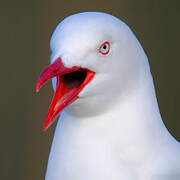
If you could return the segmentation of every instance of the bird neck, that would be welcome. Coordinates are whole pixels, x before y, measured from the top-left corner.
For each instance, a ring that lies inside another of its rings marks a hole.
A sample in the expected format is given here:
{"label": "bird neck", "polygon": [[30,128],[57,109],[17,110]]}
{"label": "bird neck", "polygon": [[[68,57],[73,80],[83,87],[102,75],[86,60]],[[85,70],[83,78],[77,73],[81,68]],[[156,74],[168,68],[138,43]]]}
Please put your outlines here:
{"label": "bird neck", "polygon": [[60,162],[70,162],[81,169],[83,168],[82,163],[88,162],[92,169],[105,164],[110,168],[114,163],[112,156],[116,158],[117,162],[119,162],[117,158],[121,158],[120,162],[131,165],[134,167],[138,167],[150,157],[146,155],[153,154],[158,157],[158,149],[167,145],[172,139],[171,135],[169,134],[162,121],[159,111],[154,89],[152,77],[150,75],[145,78],[137,90],[129,96],[123,98],[110,110],[105,113],[96,116],[86,117],[80,117],[74,116],[65,112],[61,116],[57,126],[54,138],[49,161],[49,169],[54,168],[54,164],[57,164],[57,168],[65,166]]}
{"label": "bird neck", "polygon": [[124,95],[110,110],[102,114],[96,116],[86,117],[75,117],[70,114],[64,115],[61,120],[65,127],[71,127],[70,129],[69,136],[74,129],[76,133],[80,133],[85,132],[85,134],[80,134],[84,137],[94,135],[100,136],[105,139],[109,139],[116,146],[118,143],[119,148],[127,150],[127,148],[138,147],[146,146],[150,144],[153,145],[163,142],[162,138],[166,139],[170,139],[165,137],[171,137],[164,124],[161,117],[155,93],[153,82],[150,72],[147,76],[144,76],[140,84],[138,84],[138,88],[129,95],[128,96]]}
{"label": "bird neck", "polygon": [[129,146],[131,144],[137,146],[141,145],[146,145],[150,143],[154,144],[158,142],[158,143],[163,142],[162,138],[170,139],[166,137],[171,137],[162,120],[158,105],[155,91],[152,77],[150,72],[143,77],[135,90],[126,96],[125,94],[112,109],[100,117],[98,117],[96,121],[99,121],[99,126],[101,123],[103,127],[106,126],[106,133],[109,129],[110,134],[114,134],[114,138],[121,143],[123,147]]}

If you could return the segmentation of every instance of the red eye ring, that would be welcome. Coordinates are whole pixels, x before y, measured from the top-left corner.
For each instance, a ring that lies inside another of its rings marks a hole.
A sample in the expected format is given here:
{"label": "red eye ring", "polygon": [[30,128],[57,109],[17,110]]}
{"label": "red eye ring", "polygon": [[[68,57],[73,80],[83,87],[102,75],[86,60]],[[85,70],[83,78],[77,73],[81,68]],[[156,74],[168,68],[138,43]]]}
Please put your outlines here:
{"label": "red eye ring", "polygon": [[110,49],[110,42],[106,41],[102,43],[99,48],[99,53],[101,53],[103,55],[107,55],[109,53]]}

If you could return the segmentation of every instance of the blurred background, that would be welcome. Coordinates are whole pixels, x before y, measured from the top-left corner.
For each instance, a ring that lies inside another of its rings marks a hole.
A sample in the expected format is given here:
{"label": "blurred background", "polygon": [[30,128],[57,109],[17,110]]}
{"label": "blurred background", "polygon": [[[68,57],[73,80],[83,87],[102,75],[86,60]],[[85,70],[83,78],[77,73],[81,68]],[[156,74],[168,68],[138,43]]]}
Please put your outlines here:
{"label": "blurred background", "polygon": [[49,48],[49,41],[51,34],[58,22],[62,20],[65,16],[82,11],[103,11],[114,15],[120,18],[128,24],[133,30],[142,44],[149,58],[154,79],[161,112],[165,123],[170,132],[180,141],[180,83],[179,79],[180,75],[180,50],[179,46],[180,38],[180,1],[178,0],[116,0],[93,0],[89,1],[81,0],[33,0],[29,1],[21,0],[11,1],[1,1],[0,12],[0,30],[1,60],[1,96],[0,101],[1,105],[0,156],[0,180],[43,180],[55,126],[54,124],[46,133],[42,129],[43,122],[52,96],[51,82],[37,94],[35,92],[35,87],[36,81],[40,72],[49,62],[50,51]]}

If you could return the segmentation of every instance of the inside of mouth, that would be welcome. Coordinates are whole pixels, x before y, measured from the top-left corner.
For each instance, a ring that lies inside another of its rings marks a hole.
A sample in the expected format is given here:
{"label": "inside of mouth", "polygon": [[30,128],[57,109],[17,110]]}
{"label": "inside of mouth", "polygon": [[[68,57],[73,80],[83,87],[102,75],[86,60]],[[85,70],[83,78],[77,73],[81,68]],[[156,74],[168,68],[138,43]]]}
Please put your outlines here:
{"label": "inside of mouth", "polygon": [[84,69],[78,69],[80,70],[67,74],[63,75],[63,78],[65,86],[69,89],[78,88],[79,88],[84,81],[87,75],[87,71]]}
{"label": "inside of mouth", "polygon": [[71,103],[74,98],[76,98],[78,94],[82,88],[82,86],[81,86],[85,80],[87,76],[87,70],[83,69],[79,69],[78,71],[75,71],[64,75],[60,77],[59,78],[57,82],[59,84],[57,87],[55,94],[54,108],[53,113],[61,106],[64,108],[67,104]]}

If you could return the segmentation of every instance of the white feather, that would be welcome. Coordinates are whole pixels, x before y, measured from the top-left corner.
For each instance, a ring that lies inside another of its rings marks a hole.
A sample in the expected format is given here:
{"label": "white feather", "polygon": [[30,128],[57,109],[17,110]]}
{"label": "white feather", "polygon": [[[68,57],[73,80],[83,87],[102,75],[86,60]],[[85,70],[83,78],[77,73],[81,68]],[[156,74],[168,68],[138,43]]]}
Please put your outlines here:
{"label": "white feather", "polygon": [[[169,133],[164,125],[160,115],[155,93],[153,82],[147,58],[140,44],[128,26],[118,19],[108,14],[96,12],[86,12],[73,15],[64,19],[57,27],[51,39],[52,61],[60,56],[67,67],[80,66],[91,69],[96,72],[96,76],[84,89],[80,94],[80,98],[64,111],[61,116],[57,126],[49,159],[46,177],[46,180],[176,180],[180,179],[180,145]],[[110,41],[111,45],[111,52],[106,57],[97,52],[98,48],[103,41]]]}

